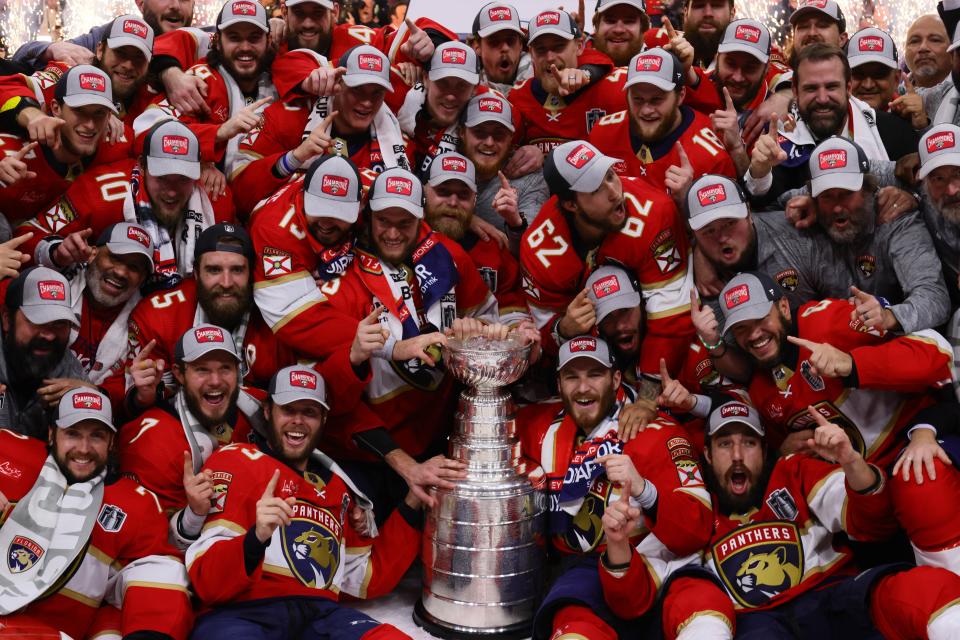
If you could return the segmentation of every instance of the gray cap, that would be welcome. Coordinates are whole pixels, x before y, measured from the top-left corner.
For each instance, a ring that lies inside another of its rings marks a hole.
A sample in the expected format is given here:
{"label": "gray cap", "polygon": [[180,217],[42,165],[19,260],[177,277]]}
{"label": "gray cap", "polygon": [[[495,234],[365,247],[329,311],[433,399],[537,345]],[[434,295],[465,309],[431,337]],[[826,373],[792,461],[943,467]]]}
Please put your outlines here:
{"label": "gray cap", "polygon": [[436,186],[450,180],[459,180],[463,182],[473,191],[477,191],[474,165],[471,160],[456,152],[447,152],[435,157],[430,165],[428,185]]}
{"label": "gray cap", "polygon": [[490,92],[473,96],[465,109],[464,125],[469,128],[485,122],[497,122],[508,128],[511,132],[515,131],[512,113],[512,105],[508,100],[497,94]]}
{"label": "gray cap", "polygon": [[139,225],[134,223],[122,222],[108,226],[101,234],[96,244],[98,246],[105,246],[113,255],[125,255],[138,254],[146,257],[150,265],[149,269],[152,273],[154,266],[153,258],[154,254],[154,247],[151,239],[147,231]]}
{"label": "gray cap", "polygon": [[855,33],[851,38],[847,46],[847,58],[851,68],[872,62],[876,62],[894,69],[899,69],[897,51],[894,42],[888,33],[876,28],[866,28]]}
{"label": "gray cap", "polygon": [[55,89],[55,97],[61,102],[73,108],[91,105],[104,106],[116,115],[119,113],[113,100],[112,83],[108,75],[103,71],[91,65],[78,65],[68,70],[59,80]]}
{"label": "gray cap", "polygon": [[664,91],[672,91],[679,85],[683,85],[683,68],[676,56],[658,46],[636,54],[629,63],[627,80],[623,88],[626,89],[640,83],[650,84]]}
{"label": "gray cap", "polygon": [[629,274],[623,269],[613,266],[601,266],[590,275],[586,283],[588,299],[594,304],[597,324],[601,322],[611,313],[618,310],[639,307],[643,301],[641,295],[635,287]]}
{"label": "gray cap", "polygon": [[619,5],[624,5],[631,6],[646,14],[646,6],[644,0],[598,0],[595,9],[595,13],[602,13],[612,7]]}
{"label": "gray cap", "polygon": [[175,350],[175,360],[187,363],[191,363],[214,351],[222,351],[232,356],[239,362],[241,361],[232,334],[224,328],[210,324],[201,324],[187,330],[178,341]]}
{"label": "gray cap", "polygon": [[561,345],[559,351],[557,371],[559,371],[570,362],[575,359],[583,357],[593,359],[608,369],[613,368],[614,364],[608,345],[603,339],[585,335],[575,337]]}
{"label": "gray cap", "polygon": [[548,10],[539,13],[528,22],[528,42],[532,43],[536,38],[546,34],[552,34],[568,40],[572,40],[581,34],[576,23],[566,11],[560,10]]}
{"label": "gray cap", "polygon": [[227,0],[222,7],[216,21],[217,30],[221,31],[235,24],[242,23],[249,23],[261,29],[265,32],[269,32],[268,18],[262,4],[255,0]]}
{"label": "gray cap", "polygon": [[789,19],[790,25],[795,25],[800,18],[811,13],[820,13],[825,15],[837,23],[841,33],[845,31],[846,24],[844,15],[837,1],[835,0],[801,0]]}
{"label": "gray cap", "polygon": [[473,48],[458,41],[448,41],[436,48],[430,62],[428,76],[431,81],[435,81],[448,77],[456,77],[474,85],[479,84],[479,65],[477,56]]}
{"label": "gray cap", "polygon": [[321,6],[330,10],[334,10],[334,4],[333,0],[286,0],[284,4],[287,8],[294,6],[302,4],[311,3],[317,4]]}
{"label": "gray cap", "polygon": [[196,135],[184,124],[178,120],[168,119],[154,125],[147,133],[144,140],[144,148],[148,172],[154,176],[181,175],[196,181],[200,176],[200,146]]}
{"label": "gray cap", "polygon": [[700,177],[692,184],[687,194],[687,213],[690,226],[694,231],[700,230],[714,221],[722,219],[741,219],[746,218],[749,212],[744,195],[738,184],[729,178],[721,175],[708,174]]}
{"label": "gray cap", "polygon": [[771,43],[769,30],[763,23],[752,19],[739,19],[729,23],[717,51],[723,53],[738,51],[749,53],[765,64],[769,60],[769,56]]}
{"label": "gray cap", "polygon": [[572,191],[589,193],[597,190],[602,183],[609,169],[620,160],[603,155],[593,144],[583,140],[573,140],[555,147],[546,157],[543,169],[544,177],[553,194],[567,189]]}
{"label": "gray cap", "polygon": [[399,167],[395,167],[386,170],[377,176],[370,190],[368,203],[372,211],[381,211],[388,208],[395,207],[403,208],[418,219],[424,219],[422,182],[411,172]]}
{"label": "gray cap", "polygon": [[960,128],[952,124],[942,124],[934,127],[922,136],[919,146],[919,153],[921,165],[918,174],[919,179],[925,178],[931,171],[942,166],[951,166],[960,167]]}
{"label": "gray cap", "polygon": [[286,405],[301,400],[309,400],[317,402],[329,410],[326,394],[325,382],[322,376],[312,368],[299,365],[294,365],[279,370],[270,380],[268,391],[272,401],[279,405]]}
{"label": "gray cap", "polygon": [[869,170],[869,163],[861,147],[850,140],[839,136],[831,136],[815,147],[810,156],[808,163],[811,179],[811,195],[815,198],[827,189],[838,188],[856,192],[862,188],[864,176]]}
{"label": "gray cap", "polygon": [[114,49],[126,46],[133,46],[143,52],[147,60],[151,61],[154,36],[153,28],[141,18],[130,14],[117,17],[112,24],[107,39],[107,48]]}
{"label": "gray cap", "polygon": [[67,428],[85,420],[95,420],[104,424],[116,433],[117,430],[113,423],[112,406],[108,396],[98,390],[87,387],[78,387],[69,391],[62,396],[58,404],[57,415],[55,423],[58,428]]}
{"label": "gray cap", "polygon": [[759,415],[755,408],[748,403],[736,400],[732,400],[720,405],[711,412],[708,420],[707,435],[712,436],[725,426],[734,423],[744,424],[749,427],[758,435],[762,437],[766,434],[760,420]]}
{"label": "gray cap", "polygon": [[377,84],[392,92],[393,88],[390,79],[390,62],[384,53],[369,45],[360,45],[350,49],[341,57],[339,65],[347,69],[343,76],[343,82],[349,87],[355,87],[367,84]]}
{"label": "gray cap", "polygon": [[483,6],[475,17],[472,30],[475,35],[482,38],[503,30],[513,30],[522,36],[524,32],[520,25],[518,10],[510,4],[493,2]]}
{"label": "gray cap", "polygon": [[774,303],[784,296],[783,291],[768,275],[758,272],[748,272],[739,274],[730,280],[723,289],[719,298],[719,304],[724,317],[723,334],[725,334],[737,323],[764,318],[770,311]]}
{"label": "gray cap", "polygon": [[309,217],[329,217],[353,224],[358,220],[362,192],[360,178],[357,168],[351,160],[338,155],[327,155],[312,165],[305,176],[304,193],[304,213]]}
{"label": "gray cap", "polygon": [[9,309],[19,309],[30,322],[36,325],[41,325],[65,320],[76,326],[80,324],[73,310],[70,289],[67,279],[60,273],[47,267],[37,266],[20,272],[18,277],[11,282],[8,288],[6,303]]}

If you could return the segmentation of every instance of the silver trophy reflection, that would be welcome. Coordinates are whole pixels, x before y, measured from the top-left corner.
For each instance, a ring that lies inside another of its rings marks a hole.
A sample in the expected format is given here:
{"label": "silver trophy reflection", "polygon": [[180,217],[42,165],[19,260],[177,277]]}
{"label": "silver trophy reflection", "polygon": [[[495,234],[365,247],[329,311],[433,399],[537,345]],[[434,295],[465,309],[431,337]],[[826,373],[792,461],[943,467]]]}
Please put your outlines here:
{"label": "silver trophy reflection", "polygon": [[447,370],[471,387],[460,394],[454,434],[450,437],[449,457],[468,463],[467,477],[452,490],[431,489],[438,505],[427,513],[422,550],[423,574],[422,598],[415,607],[414,620],[436,636],[455,638],[529,636],[532,620],[542,592],[543,549],[536,541],[542,532],[546,498],[523,477],[511,395],[500,388],[518,380],[526,372],[531,344],[511,336],[504,341],[476,337],[461,341],[449,339],[444,355]]}

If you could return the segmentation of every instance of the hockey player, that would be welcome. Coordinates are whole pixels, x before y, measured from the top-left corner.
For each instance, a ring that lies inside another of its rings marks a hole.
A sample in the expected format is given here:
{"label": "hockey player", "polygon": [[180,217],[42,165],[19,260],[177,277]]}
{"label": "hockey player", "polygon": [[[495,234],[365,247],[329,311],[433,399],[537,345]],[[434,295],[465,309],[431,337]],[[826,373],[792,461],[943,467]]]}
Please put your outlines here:
{"label": "hockey player", "polygon": [[650,27],[650,21],[643,0],[600,0],[593,15],[593,28],[592,43],[595,48],[609,57],[617,67],[627,66],[631,59],[643,49],[645,34]]}
{"label": "hockey player", "polygon": [[537,145],[545,155],[558,145],[570,140],[586,139],[596,122],[605,115],[623,110],[622,88],[625,74],[620,70],[614,70],[609,58],[596,50],[583,48],[583,36],[577,24],[567,12],[551,10],[540,13],[530,20],[528,44],[535,76],[512,90],[509,97],[513,107],[515,119],[519,122],[517,137],[520,143]]}
{"label": "hockey player", "polygon": [[276,373],[263,411],[267,419],[266,433],[254,435],[254,443],[224,446],[208,460],[203,471],[219,479],[216,501],[199,540],[186,551],[192,584],[207,613],[199,618],[193,635],[211,640],[225,640],[244,635],[260,635],[268,628],[288,631],[270,631],[278,638],[320,637],[334,631],[337,638],[366,640],[408,638],[406,634],[353,609],[337,606],[342,593],[357,598],[372,598],[391,591],[414,560],[420,547],[420,501],[410,492],[377,533],[357,507],[362,498],[351,481],[332,460],[318,450],[329,405],[322,376],[304,367],[287,367]]}
{"label": "hockey player", "polygon": [[84,237],[97,237],[109,225],[125,221],[138,224],[147,230],[154,247],[154,271],[149,282],[151,286],[171,286],[194,271],[194,244],[202,230],[219,222],[232,222],[233,216],[232,199],[222,198],[213,204],[197,182],[200,175],[200,157],[198,140],[185,124],[171,120],[156,124],[145,136],[143,153],[138,159],[121,161],[88,174],[74,184],[60,200],[47,211],[21,226],[19,233],[33,231],[34,237],[23,246],[32,252],[37,264],[62,268],[78,260],[71,247],[77,245],[61,239],[77,233]]}
{"label": "hockey player", "polygon": [[841,532],[860,541],[883,539],[894,532],[885,474],[879,467],[866,463],[844,430],[810,407],[809,414],[818,426],[806,443],[811,453],[778,458],[767,450],[764,429],[755,410],[741,401],[726,401],[709,414],[704,473],[713,498],[715,520],[708,547],[682,559],[669,552],[657,538],[649,535],[634,550],[626,536],[640,517],[638,510],[620,501],[608,508],[602,521],[608,542],[600,571],[606,603],[621,616],[631,617],[650,609],[659,587],[681,569],[702,566],[708,576],[699,580],[698,614],[684,618],[666,613],[663,622],[667,638],[733,638],[746,638],[779,637],[828,638],[869,637],[945,639],[953,636],[960,621],[960,577],[943,569],[892,564],[875,567],[854,577],[849,547],[834,536]]}
{"label": "hockey player", "polygon": [[0,538],[7,557],[0,570],[0,637],[84,638],[96,631],[93,625],[101,602],[121,609],[118,631],[125,637],[185,640],[193,621],[186,571],[175,550],[166,541],[166,527],[155,496],[133,481],[117,476],[108,461],[115,434],[109,398],[97,390],[81,387],[62,396],[45,443],[0,429],[0,467],[11,472],[0,473]]}
{"label": "hockey player", "polygon": [[519,424],[523,454],[539,464],[546,477],[550,507],[547,526],[553,548],[565,555],[580,556],[568,559],[565,570],[553,584],[536,616],[533,635],[536,639],[577,637],[612,638],[638,628],[636,621],[618,620],[603,602],[596,557],[604,548],[601,521],[606,505],[626,492],[648,517],[629,533],[635,542],[650,532],[682,556],[705,545],[712,514],[693,449],[681,428],[667,416],[659,417],[628,443],[618,437],[618,417],[624,404],[630,401],[631,393],[621,385],[621,374],[614,367],[609,348],[603,340],[589,336],[578,336],[561,346],[557,374],[563,410],[554,417],[531,424]]}
{"label": "hockey player", "polygon": [[[689,186],[688,181],[705,174],[722,174],[736,180],[736,169],[721,140],[717,136],[708,117],[683,104],[686,93],[682,66],[676,56],[660,48],[654,48],[634,56],[629,65],[626,84],[628,109],[602,117],[590,133],[590,142],[607,156],[623,159],[613,166],[619,175],[645,178],[655,188],[664,189],[681,199]],[[682,207],[682,199],[677,206]]]}
{"label": "hockey player", "polygon": [[659,357],[667,358],[668,367],[678,370],[692,334],[686,319],[693,276],[687,270],[687,233],[680,227],[675,205],[668,196],[653,189],[638,178],[620,178],[613,169],[616,159],[607,157],[586,141],[571,141],[556,148],[546,159],[544,173],[553,197],[545,203],[534,225],[524,234],[520,257],[528,303],[546,347],[556,349],[565,340],[592,330],[594,319],[567,311],[572,301],[581,306],[587,295],[583,285],[593,268],[606,263],[619,263],[640,282],[647,319],[640,365],[641,373],[659,374]]}
{"label": "hockey player", "polygon": [[492,2],[481,7],[474,19],[472,31],[473,37],[472,44],[481,63],[481,82],[504,95],[508,96],[513,86],[522,84],[532,73],[530,57],[524,50],[525,31],[521,28],[519,12],[515,6],[506,3]]}
{"label": "hockey player", "polygon": [[686,0],[683,4],[683,16],[682,29],[683,37],[692,45],[694,52],[693,65],[708,70],[715,66],[718,48],[728,25],[735,13],[733,0]]}

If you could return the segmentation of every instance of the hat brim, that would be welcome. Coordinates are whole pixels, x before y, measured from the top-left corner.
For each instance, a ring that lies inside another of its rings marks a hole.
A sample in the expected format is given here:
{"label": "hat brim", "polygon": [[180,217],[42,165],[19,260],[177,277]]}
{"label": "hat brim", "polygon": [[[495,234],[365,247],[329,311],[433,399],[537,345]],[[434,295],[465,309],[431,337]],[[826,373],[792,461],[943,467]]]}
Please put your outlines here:
{"label": "hat brim", "polygon": [[530,36],[529,43],[532,43],[535,39],[540,37],[540,36],[549,34],[556,35],[567,40],[573,40],[575,35],[559,27],[550,26],[539,29],[537,29],[535,35]]}
{"label": "hat brim", "polygon": [[477,32],[477,36],[483,38],[495,33],[506,30],[514,31],[522,37],[524,34],[523,30],[518,25],[508,22],[501,25],[495,24],[490,25],[485,28],[481,29]]}
{"label": "hat brim", "polygon": [[748,53],[763,63],[767,63],[769,60],[769,55],[765,55],[758,49],[745,44],[733,43],[726,43],[720,45],[717,50],[718,53],[741,52]]}
{"label": "hat brim", "polygon": [[758,435],[762,437],[765,437],[765,432],[761,425],[756,425],[751,423],[741,416],[731,416],[720,421],[717,425],[709,427],[707,434],[709,436],[713,436],[727,425],[737,423],[743,424],[748,427]]}
{"label": "hat brim", "polygon": [[65,96],[62,101],[72,108],[94,105],[107,107],[115,116],[119,113],[115,104],[104,96],[98,96],[87,93],[76,94],[78,95]]}
{"label": "hat brim", "polygon": [[80,414],[67,418],[59,418],[54,422],[58,428],[65,429],[87,420],[92,420],[97,421],[109,427],[112,431],[117,432],[117,428],[112,422],[101,416],[88,414]]}
{"label": "hat brim", "polygon": [[259,28],[266,33],[269,33],[269,26],[264,24],[252,17],[242,16],[244,17],[235,17],[226,21],[219,25],[217,25],[217,29],[221,31],[236,24],[245,23],[251,24]]}
{"label": "hat brim", "polygon": [[305,391],[284,391],[271,394],[271,401],[275,404],[283,406],[302,400],[308,400],[319,404],[329,411],[330,409],[329,404],[324,400],[319,399],[315,395]]}
{"label": "hat brim", "polygon": [[638,73],[633,77],[628,79],[623,88],[624,92],[631,87],[640,84],[649,84],[658,88],[664,91],[672,91],[676,89],[676,84],[654,74]]}
{"label": "hat brim", "polygon": [[615,6],[624,5],[630,6],[636,8],[642,13],[646,13],[645,9],[642,5],[643,3],[636,0],[615,0],[607,4],[601,8],[596,9],[596,13],[600,14]]}
{"label": "hat brim", "polygon": [[864,173],[837,172],[822,175],[812,179],[810,187],[812,197],[816,197],[828,189],[837,188],[843,189],[849,191],[859,191],[863,187]]}
{"label": "hat brim", "polygon": [[483,123],[490,122],[495,122],[500,124],[507,128],[510,132],[515,132],[515,128],[512,122],[505,118],[500,118],[495,115],[480,111],[477,115],[472,118],[465,121],[464,124],[466,127],[471,128]]}
{"label": "hat brim", "polygon": [[54,322],[63,321],[67,321],[76,326],[80,326],[80,323],[72,309],[62,305],[58,304],[45,303],[32,305],[22,304],[19,308],[27,319],[33,324],[38,325],[43,325]]}
{"label": "hat brim", "polygon": [[457,180],[462,182],[470,188],[473,192],[477,193],[477,187],[476,183],[465,175],[448,173],[442,173],[429,179],[427,184],[434,187],[449,181]]}
{"label": "hat brim", "polygon": [[143,52],[148,62],[152,59],[152,52],[151,48],[147,46],[146,42],[142,39],[130,36],[117,36],[107,39],[107,47],[110,49],[118,49],[127,46],[131,46],[136,48]]}
{"label": "hat brim", "polygon": [[359,86],[370,84],[375,84],[386,88],[388,91],[393,92],[393,87],[389,81],[378,75],[370,73],[356,72],[345,74],[342,78],[345,85],[352,88]]}
{"label": "hat brim", "polygon": [[621,160],[603,155],[602,154],[587,171],[586,171],[574,182],[569,187],[571,191],[586,193],[591,193],[597,190],[601,185],[609,169]]}
{"label": "hat brim", "polygon": [[387,196],[369,200],[369,205],[372,211],[382,211],[386,209],[397,207],[403,209],[418,219],[423,219],[424,215],[423,208],[405,199],[396,197],[391,197]]}
{"label": "hat brim", "polygon": [[864,54],[860,55],[848,56],[848,63],[851,68],[855,68],[872,62],[879,63],[893,70],[898,70],[899,68],[894,60],[882,55],[874,54]]}
{"label": "hat brim", "polygon": [[341,202],[315,195],[308,192],[304,192],[304,213],[307,217],[314,218],[332,218],[352,224],[357,222],[359,216],[360,202]]}
{"label": "hat brim", "polygon": [[479,84],[479,74],[462,69],[441,67],[436,69],[432,69],[428,74],[428,78],[434,82],[447,77],[454,77],[459,78],[473,85]]}
{"label": "hat brim", "polygon": [[329,0],[288,0],[284,3],[287,7],[294,6],[302,4],[311,3],[320,5],[328,9],[332,10],[334,7],[334,3]]}
{"label": "hat brim", "polygon": [[748,209],[746,203],[735,203],[733,204],[717,207],[701,214],[688,218],[688,222],[692,230],[697,231],[717,220],[726,219],[743,219],[747,217],[748,213]]}
{"label": "hat brim", "polygon": [[933,158],[922,164],[917,175],[918,179],[923,179],[934,170],[940,167],[947,166],[951,166],[960,167],[960,151],[955,152],[945,153]]}
{"label": "hat brim", "polygon": [[566,365],[575,360],[583,358],[588,358],[597,362],[607,369],[612,369],[614,365],[611,362],[602,360],[596,352],[577,352],[562,360],[558,363],[557,370],[559,373]]}
{"label": "hat brim", "polygon": [[241,362],[241,358],[229,348],[225,346],[225,343],[214,342],[198,347],[199,353],[194,353],[189,360],[184,353],[183,362],[186,363],[192,363],[214,352],[223,352],[234,358],[238,363]]}
{"label": "hat brim", "polygon": [[739,306],[736,310],[727,317],[722,330],[722,334],[725,335],[737,324],[741,322],[761,319],[767,316],[774,303],[765,299],[753,304],[747,304]]}
{"label": "hat brim", "polygon": [[634,291],[626,293],[604,300],[596,301],[595,306],[597,319],[596,320],[597,324],[601,323],[606,317],[615,311],[623,309],[630,309],[641,306],[642,298],[640,293]]}
{"label": "hat brim", "polygon": [[154,268],[153,257],[152,253],[147,250],[147,248],[133,241],[128,242],[108,242],[104,245],[113,255],[140,255],[148,259],[149,265],[149,271],[152,272]]}
{"label": "hat brim", "polygon": [[181,175],[194,180],[199,179],[201,171],[200,161],[184,160],[169,158],[158,158],[147,155],[147,170],[152,176]]}
{"label": "hat brim", "polygon": [[796,10],[790,15],[789,22],[791,25],[795,25],[795,23],[805,15],[809,13],[816,13],[824,15],[836,23],[839,23],[839,20],[827,11],[813,6],[805,6]]}

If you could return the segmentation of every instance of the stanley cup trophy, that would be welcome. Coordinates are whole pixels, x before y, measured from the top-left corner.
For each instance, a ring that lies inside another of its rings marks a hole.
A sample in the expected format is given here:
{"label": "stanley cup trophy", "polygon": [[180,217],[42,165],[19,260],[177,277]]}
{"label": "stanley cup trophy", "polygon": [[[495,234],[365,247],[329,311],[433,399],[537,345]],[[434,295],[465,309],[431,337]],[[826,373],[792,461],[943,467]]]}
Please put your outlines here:
{"label": "stanley cup trophy", "polygon": [[544,551],[536,541],[542,531],[545,497],[520,474],[520,444],[515,433],[514,407],[510,394],[501,388],[519,379],[526,370],[531,344],[513,336],[501,341],[476,336],[463,341],[449,339],[444,358],[448,371],[471,387],[460,394],[455,431],[450,440],[449,457],[467,463],[467,477],[451,490],[431,489],[438,505],[427,514],[422,547],[423,576],[422,598],[415,607],[414,620],[433,634],[445,638],[491,638],[528,637],[541,592]]}

